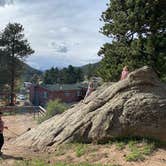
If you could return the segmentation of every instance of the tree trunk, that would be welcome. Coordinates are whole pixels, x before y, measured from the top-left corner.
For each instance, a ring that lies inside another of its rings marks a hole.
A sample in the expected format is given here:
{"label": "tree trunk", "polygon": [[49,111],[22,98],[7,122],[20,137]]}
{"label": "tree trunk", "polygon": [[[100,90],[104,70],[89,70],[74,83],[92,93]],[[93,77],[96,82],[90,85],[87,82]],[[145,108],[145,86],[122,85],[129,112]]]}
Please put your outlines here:
{"label": "tree trunk", "polygon": [[13,43],[12,50],[12,57],[11,62],[12,60],[11,65],[11,84],[10,99],[10,105],[13,106],[15,105],[14,100],[15,95],[14,94],[15,80],[15,67],[14,52],[14,45]]}

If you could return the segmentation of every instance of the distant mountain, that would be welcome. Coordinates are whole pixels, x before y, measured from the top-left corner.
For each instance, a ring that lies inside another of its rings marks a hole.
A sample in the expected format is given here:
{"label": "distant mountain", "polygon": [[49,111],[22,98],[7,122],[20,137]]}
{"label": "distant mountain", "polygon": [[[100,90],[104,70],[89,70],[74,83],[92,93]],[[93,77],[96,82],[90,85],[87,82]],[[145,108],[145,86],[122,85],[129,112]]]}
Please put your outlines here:
{"label": "distant mountain", "polygon": [[43,72],[39,70],[35,69],[28,65],[24,63],[23,66],[24,64],[23,69],[24,67],[24,71],[22,75],[22,78],[21,78],[23,82],[29,82],[34,74],[36,74],[40,76],[44,73]]}
{"label": "distant mountain", "polygon": [[[27,82],[31,81],[33,75],[36,74],[40,76],[44,75],[43,74],[43,72],[39,70],[35,69],[34,68],[30,66],[25,63],[23,64],[24,70],[21,78],[22,82]],[[78,67],[83,71],[83,75],[89,77],[96,75],[96,71],[99,65],[99,61],[98,63],[83,65],[85,66]]]}

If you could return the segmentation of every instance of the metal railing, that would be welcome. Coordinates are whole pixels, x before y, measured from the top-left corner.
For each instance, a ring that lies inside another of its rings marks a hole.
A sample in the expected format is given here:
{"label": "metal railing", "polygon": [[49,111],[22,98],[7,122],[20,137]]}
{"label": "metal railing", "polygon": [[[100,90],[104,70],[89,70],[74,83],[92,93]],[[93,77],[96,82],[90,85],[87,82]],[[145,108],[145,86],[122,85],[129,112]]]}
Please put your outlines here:
{"label": "metal railing", "polygon": [[18,112],[33,113],[35,119],[37,115],[37,117],[44,116],[46,114],[46,110],[41,106],[1,106],[0,108],[0,112],[4,112],[3,113],[7,112],[13,114],[11,113],[15,113],[19,110],[22,110],[20,111]]}

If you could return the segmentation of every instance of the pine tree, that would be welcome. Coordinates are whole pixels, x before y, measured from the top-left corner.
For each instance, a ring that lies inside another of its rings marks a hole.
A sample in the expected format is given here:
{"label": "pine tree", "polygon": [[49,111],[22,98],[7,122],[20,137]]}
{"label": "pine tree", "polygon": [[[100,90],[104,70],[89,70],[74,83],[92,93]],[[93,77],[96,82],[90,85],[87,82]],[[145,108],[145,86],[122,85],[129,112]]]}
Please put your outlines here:
{"label": "pine tree", "polygon": [[148,65],[152,67],[158,74],[162,78],[166,77],[166,61],[165,48],[166,24],[165,19],[166,15],[165,10],[164,0],[110,0],[110,2],[106,11],[102,13],[102,18],[100,19],[106,23],[101,30],[102,33],[110,38],[112,41],[111,43],[107,43],[103,45],[99,52],[99,56],[103,57],[98,73],[106,80],[118,80],[121,70],[124,65],[128,65],[131,70],[140,67],[144,65]]}
{"label": "pine tree", "polygon": [[0,88],[2,93],[3,90],[5,85],[8,84],[9,84],[9,78],[10,74],[9,76],[8,66],[8,62],[7,64],[8,60],[8,57],[4,55],[6,53],[0,49],[0,79],[1,77],[0,82]]}
{"label": "pine tree", "polygon": [[0,35],[0,48],[2,48],[4,53],[3,56],[5,57],[2,59],[7,59],[7,63],[6,61],[8,72],[9,70],[9,75],[10,77],[8,78],[10,87],[10,104],[13,105],[14,105],[14,98],[15,86],[16,78],[20,76],[22,67],[22,63],[28,55],[29,55],[35,52],[31,49],[31,48],[27,40],[25,38],[24,40],[24,35],[23,33],[24,29],[22,25],[17,23],[12,23],[14,24],[9,23],[5,28]]}

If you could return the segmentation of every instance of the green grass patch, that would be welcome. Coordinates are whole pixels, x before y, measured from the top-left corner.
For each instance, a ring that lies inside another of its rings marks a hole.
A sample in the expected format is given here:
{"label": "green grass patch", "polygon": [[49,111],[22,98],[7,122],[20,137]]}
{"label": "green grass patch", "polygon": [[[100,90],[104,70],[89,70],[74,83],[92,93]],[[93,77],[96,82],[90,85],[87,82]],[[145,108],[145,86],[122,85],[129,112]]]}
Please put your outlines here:
{"label": "green grass patch", "polygon": [[73,146],[75,145],[71,144],[63,144],[59,146],[58,147],[55,152],[56,157],[57,156],[61,156],[66,154],[70,151],[73,150],[74,152],[73,148],[74,150]]}
{"label": "green grass patch", "polygon": [[133,161],[144,160],[146,155],[152,155],[150,154],[154,152],[153,151],[160,147],[161,148],[166,147],[166,142],[163,142],[153,138],[147,137],[118,137],[113,139],[108,142],[109,145],[115,144],[118,149],[121,150],[125,148],[126,147],[128,147],[130,151],[130,153],[126,155],[125,159],[128,161]]}
{"label": "green grass patch", "polygon": [[142,154],[146,155],[150,155],[156,148],[155,144],[153,143],[147,143],[149,144],[145,144],[141,150]]}
{"label": "green grass patch", "polygon": [[128,146],[131,152],[126,156],[126,160],[129,161],[134,161],[143,160],[145,159],[145,155],[149,155],[158,147],[155,144],[155,142],[151,142],[148,140],[145,139],[141,140],[133,140],[129,141]]}
{"label": "green grass patch", "polygon": [[23,161],[16,161],[14,166],[49,166],[51,165],[42,160],[25,160]]}
{"label": "green grass patch", "polygon": [[65,144],[58,146],[55,152],[56,157],[57,156],[61,156],[72,152],[75,152],[77,157],[80,157],[84,155],[85,154],[87,154],[95,152],[99,149],[98,148],[97,146],[92,146],[89,144],[72,143],[71,143],[67,144]]}
{"label": "green grass patch", "polygon": [[136,161],[141,160],[142,162],[145,158],[141,152],[137,150],[134,151],[130,153],[125,157],[126,161]]}
{"label": "green grass patch", "polygon": [[111,164],[104,165],[102,164],[95,164],[85,163],[71,164],[65,163],[67,164],[63,163],[58,163],[52,166],[119,166],[121,165]]}
{"label": "green grass patch", "polygon": [[91,144],[84,144],[74,143],[76,144],[72,144],[75,150],[76,156],[79,157],[84,156],[82,155],[87,155],[91,153],[93,153],[97,151],[98,151],[98,147],[94,146],[91,146]]}
{"label": "green grass patch", "polygon": [[116,142],[115,144],[117,148],[117,149],[122,150],[125,148],[126,144],[125,142]]}
{"label": "green grass patch", "polygon": [[[157,140],[144,138],[139,139],[137,138],[119,138],[121,139],[116,139],[112,140],[107,144],[103,145],[104,147],[106,146],[110,147],[110,145],[114,144],[117,148],[121,150],[125,148],[129,150],[128,154],[126,155],[125,160],[130,162],[131,161],[143,161],[147,155],[151,155],[155,149],[165,144]],[[69,143],[71,144],[65,144],[61,145],[57,148],[55,152],[55,156],[58,156],[67,155],[71,153],[75,153],[76,157],[82,157],[80,156],[93,155],[89,153],[91,153],[97,155],[97,153],[93,153],[94,152],[99,150],[101,146],[97,145],[87,144],[73,143]],[[100,164],[82,163],[73,164],[71,163],[63,163],[68,161],[66,160],[61,163],[50,164],[47,162],[48,158],[46,159],[41,158],[43,159],[41,160],[39,160],[19,161],[20,165],[18,163],[17,166],[103,166],[105,165]],[[119,166],[118,164],[107,164],[107,165],[104,166]]]}
{"label": "green grass patch", "polygon": [[78,157],[80,157],[84,155],[87,151],[87,145],[85,144],[76,144],[75,150],[77,158]]}
{"label": "green grass patch", "polygon": [[132,140],[128,142],[128,146],[131,151],[133,151],[137,149],[137,147],[138,141]]}

